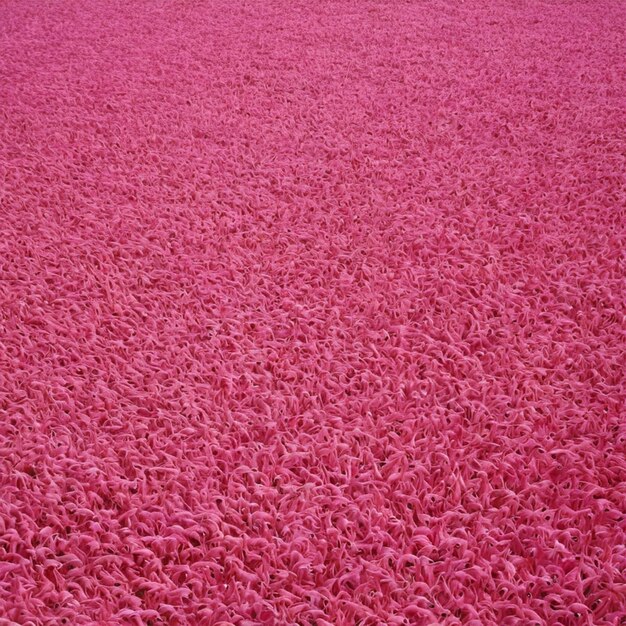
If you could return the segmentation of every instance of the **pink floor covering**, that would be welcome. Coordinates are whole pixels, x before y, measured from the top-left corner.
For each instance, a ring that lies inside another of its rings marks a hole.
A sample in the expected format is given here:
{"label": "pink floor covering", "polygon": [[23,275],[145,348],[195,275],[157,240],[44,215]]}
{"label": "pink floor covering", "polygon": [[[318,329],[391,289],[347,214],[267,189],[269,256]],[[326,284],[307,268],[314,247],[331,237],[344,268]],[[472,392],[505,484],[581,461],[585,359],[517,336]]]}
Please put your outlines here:
{"label": "pink floor covering", "polygon": [[0,626],[112,625],[449,626],[619,625],[626,623],[625,245],[626,239],[626,3],[620,1],[102,0],[64,1],[0,0]]}

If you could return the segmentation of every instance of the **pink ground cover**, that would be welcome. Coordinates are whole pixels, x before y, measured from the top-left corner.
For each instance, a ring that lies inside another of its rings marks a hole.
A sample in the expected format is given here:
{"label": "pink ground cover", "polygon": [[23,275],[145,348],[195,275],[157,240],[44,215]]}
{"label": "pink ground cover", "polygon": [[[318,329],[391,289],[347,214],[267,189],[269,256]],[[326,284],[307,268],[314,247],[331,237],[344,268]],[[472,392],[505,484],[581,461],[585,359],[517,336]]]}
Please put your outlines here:
{"label": "pink ground cover", "polygon": [[626,4],[620,1],[232,0],[0,0],[0,626],[114,625],[445,626],[619,625],[626,623],[626,349],[624,252],[626,245]]}

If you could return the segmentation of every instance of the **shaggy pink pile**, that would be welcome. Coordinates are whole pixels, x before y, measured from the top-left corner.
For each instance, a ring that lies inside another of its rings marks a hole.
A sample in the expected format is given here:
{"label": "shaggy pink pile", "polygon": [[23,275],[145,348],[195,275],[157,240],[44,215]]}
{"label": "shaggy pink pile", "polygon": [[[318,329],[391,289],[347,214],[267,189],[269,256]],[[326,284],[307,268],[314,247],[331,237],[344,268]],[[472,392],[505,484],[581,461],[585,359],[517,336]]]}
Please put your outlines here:
{"label": "shaggy pink pile", "polygon": [[626,349],[624,251],[626,244],[626,3],[615,1],[152,0],[1,0],[0,10],[0,625],[470,626],[626,624]]}

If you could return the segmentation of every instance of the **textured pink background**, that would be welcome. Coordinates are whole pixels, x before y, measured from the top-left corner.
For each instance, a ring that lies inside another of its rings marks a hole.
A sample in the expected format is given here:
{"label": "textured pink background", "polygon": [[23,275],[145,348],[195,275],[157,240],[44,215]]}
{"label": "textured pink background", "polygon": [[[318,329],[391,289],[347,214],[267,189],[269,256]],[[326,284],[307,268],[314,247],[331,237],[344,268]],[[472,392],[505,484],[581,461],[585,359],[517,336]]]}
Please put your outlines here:
{"label": "textured pink background", "polygon": [[626,468],[624,274],[626,184],[624,2],[225,1],[197,0],[48,2],[1,0],[0,15],[0,625],[459,625],[623,625],[626,590]]}

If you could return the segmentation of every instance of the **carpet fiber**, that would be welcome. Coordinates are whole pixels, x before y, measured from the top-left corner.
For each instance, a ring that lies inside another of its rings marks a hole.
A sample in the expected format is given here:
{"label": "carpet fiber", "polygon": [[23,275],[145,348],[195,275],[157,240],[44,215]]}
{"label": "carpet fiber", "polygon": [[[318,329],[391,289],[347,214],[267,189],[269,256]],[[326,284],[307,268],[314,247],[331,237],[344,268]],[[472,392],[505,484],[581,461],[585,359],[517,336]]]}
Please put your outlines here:
{"label": "carpet fiber", "polygon": [[617,625],[626,623],[626,425],[625,404],[626,90],[626,5],[619,1],[144,0],[0,1],[0,625],[231,625],[371,626],[430,625]]}

